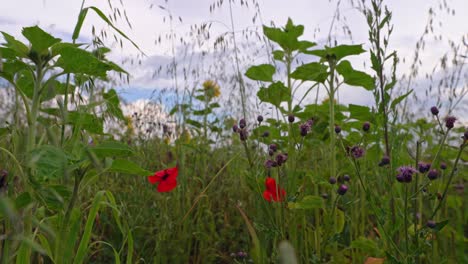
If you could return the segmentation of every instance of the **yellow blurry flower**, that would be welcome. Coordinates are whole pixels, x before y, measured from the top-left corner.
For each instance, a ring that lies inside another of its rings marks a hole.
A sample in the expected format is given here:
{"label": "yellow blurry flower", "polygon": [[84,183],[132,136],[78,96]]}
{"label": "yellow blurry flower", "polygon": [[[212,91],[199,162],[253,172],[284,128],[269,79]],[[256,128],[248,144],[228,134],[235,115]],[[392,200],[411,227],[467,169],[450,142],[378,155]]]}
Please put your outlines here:
{"label": "yellow blurry flower", "polygon": [[191,135],[189,131],[186,129],[185,129],[180,136],[180,138],[183,143],[188,143],[186,144],[190,143],[191,139]]}
{"label": "yellow blurry flower", "polygon": [[205,91],[205,92],[210,98],[215,97],[219,97],[221,93],[220,92],[220,87],[215,81],[211,80],[207,80],[203,83],[203,87]]}

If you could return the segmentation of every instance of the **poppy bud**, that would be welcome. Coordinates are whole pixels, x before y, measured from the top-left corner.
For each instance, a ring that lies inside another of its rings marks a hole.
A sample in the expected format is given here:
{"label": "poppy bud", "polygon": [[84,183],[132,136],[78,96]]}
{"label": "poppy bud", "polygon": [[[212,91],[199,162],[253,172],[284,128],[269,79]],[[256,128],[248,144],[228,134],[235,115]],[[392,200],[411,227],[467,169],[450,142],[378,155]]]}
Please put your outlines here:
{"label": "poppy bud", "polygon": [[264,119],[262,115],[258,115],[257,120],[260,124]]}
{"label": "poppy bud", "polygon": [[288,116],[288,120],[291,124],[292,123],[295,121],[295,116],[291,114]]}
{"label": "poppy bud", "polygon": [[336,124],[334,130],[336,134],[339,134],[341,131],[341,127],[337,125]]}
{"label": "poppy bud", "polygon": [[338,188],[337,193],[340,195],[344,195],[348,190],[348,186],[347,186],[343,184]]}
{"label": "poppy bud", "polygon": [[329,183],[331,184],[335,184],[337,181],[338,180],[334,177],[330,177],[329,179]]}
{"label": "poppy bud", "polygon": [[427,227],[433,229],[436,227],[436,222],[432,220],[428,220],[426,224]]}
{"label": "poppy bud", "polygon": [[239,122],[239,127],[242,129],[246,127],[246,123],[245,119],[241,119]]}
{"label": "poppy bud", "polygon": [[431,180],[433,180],[437,179],[438,175],[438,171],[435,169],[431,169],[433,170],[430,170],[428,174],[427,173],[427,177]]}
{"label": "poppy bud", "polygon": [[431,113],[435,116],[439,114],[439,109],[435,106],[434,106],[430,108]]}
{"label": "poppy bud", "polygon": [[367,132],[368,130],[369,132],[370,127],[370,123],[369,122],[365,122],[362,127],[363,131]]}
{"label": "poppy bud", "polygon": [[457,119],[456,117],[452,116],[447,116],[445,119],[445,125],[448,129],[452,129],[454,126],[454,124]]}

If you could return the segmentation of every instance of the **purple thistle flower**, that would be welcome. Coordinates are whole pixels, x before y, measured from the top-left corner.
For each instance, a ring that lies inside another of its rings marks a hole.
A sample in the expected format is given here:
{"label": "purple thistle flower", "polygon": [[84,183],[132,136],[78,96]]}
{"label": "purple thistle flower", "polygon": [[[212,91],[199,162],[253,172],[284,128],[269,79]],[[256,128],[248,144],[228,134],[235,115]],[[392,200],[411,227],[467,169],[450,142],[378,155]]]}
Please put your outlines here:
{"label": "purple thistle flower", "polygon": [[447,164],[445,162],[441,162],[440,164],[440,168],[443,170],[447,169]]}
{"label": "purple thistle flower", "polygon": [[270,144],[269,147],[269,149],[273,151],[274,152],[278,151],[277,150],[277,145],[275,144]]}
{"label": "purple thistle flower", "polygon": [[445,125],[448,129],[452,129],[454,126],[454,124],[457,119],[456,117],[452,116],[447,116],[445,119]]}
{"label": "purple thistle flower", "polygon": [[343,177],[344,181],[349,182],[351,178],[350,177],[349,175],[345,174]]}
{"label": "purple thistle flower", "polygon": [[427,175],[427,176],[430,180],[434,180],[438,178],[438,171],[435,169],[431,169]]}
{"label": "purple thistle flower", "polygon": [[289,114],[291,115],[288,115],[288,121],[289,123],[293,123],[295,120],[295,116],[293,114]]}
{"label": "purple thistle flower", "polygon": [[308,122],[301,124],[299,128],[300,128],[300,132],[301,136],[306,136],[310,130],[311,128],[311,124],[310,126],[309,122]]}
{"label": "purple thistle flower", "polygon": [[264,164],[267,169],[271,169],[269,168],[275,167],[277,166],[277,162],[272,160],[266,160]]}
{"label": "purple thistle flower", "polygon": [[338,188],[337,193],[340,195],[344,195],[348,190],[348,186],[343,184]]}
{"label": "purple thistle flower", "polygon": [[288,157],[286,153],[284,154],[281,153],[276,156],[276,161],[278,165],[279,166],[280,166],[286,162]]}
{"label": "purple thistle flower", "polygon": [[364,149],[358,146],[353,146],[350,150],[350,151],[352,155],[355,159],[361,158],[364,154],[365,153]]}
{"label": "purple thistle flower", "polygon": [[336,184],[337,180],[335,177],[330,177],[329,179],[329,183],[332,184]]}
{"label": "purple thistle flower", "polygon": [[435,116],[439,114],[439,109],[435,106],[434,106],[430,108],[431,113]]}
{"label": "purple thistle flower", "polygon": [[258,115],[257,120],[260,124],[264,119],[262,115]]}
{"label": "purple thistle flower", "polygon": [[390,164],[390,157],[385,155],[385,157],[384,155],[378,165],[381,167],[386,165]]}
{"label": "purple thistle flower", "polygon": [[436,227],[436,222],[432,220],[428,220],[426,224],[427,227],[433,229]]}
{"label": "purple thistle flower", "polygon": [[242,129],[246,127],[246,121],[243,117],[239,122],[239,127]]}
{"label": "purple thistle flower", "polygon": [[239,132],[240,140],[243,141],[247,140],[248,135],[248,131],[245,129],[240,129]]}
{"label": "purple thistle flower", "polygon": [[400,182],[404,182],[408,183],[412,181],[412,178],[413,174],[417,172],[415,169],[410,166],[403,166],[399,168],[398,169],[399,174],[397,176],[397,180]]}
{"label": "purple thistle flower", "polygon": [[370,127],[370,123],[369,122],[365,122],[362,127],[363,131],[367,132],[368,130],[369,132]]}
{"label": "purple thistle flower", "polygon": [[273,156],[274,155],[274,151],[270,149],[268,152],[269,154],[269,156]]}
{"label": "purple thistle flower", "polygon": [[236,125],[233,125],[232,129],[234,133],[237,133],[239,129],[238,125],[234,124]]}
{"label": "purple thistle flower", "polygon": [[428,172],[431,166],[431,164],[429,163],[423,162],[419,162],[418,165],[418,169],[420,173],[424,173]]}
{"label": "purple thistle flower", "polygon": [[339,125],[335,125],[335,126],[334,130],[336,134],[339,134],[341,131],[341,127]]}

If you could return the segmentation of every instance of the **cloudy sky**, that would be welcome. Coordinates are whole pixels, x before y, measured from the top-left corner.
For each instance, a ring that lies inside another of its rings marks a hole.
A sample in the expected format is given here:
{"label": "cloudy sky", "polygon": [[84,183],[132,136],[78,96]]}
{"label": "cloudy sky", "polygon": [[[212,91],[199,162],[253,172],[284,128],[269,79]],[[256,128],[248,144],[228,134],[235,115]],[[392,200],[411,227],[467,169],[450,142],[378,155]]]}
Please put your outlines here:
{"label": "cloudy sky", "polygon": [[[195,44],[197,37],[189,35],[195,25],[211,23],[210,31],[211,39],[221,36],[230,31],[231,24],[228,0],[224,0],[222,6],[210,12],[210,5],[220,1],[210,0],[86,0],[83,6],[97,6],[107,14],[111,14],[110,2],[113,8],[119,9],[122,16],[116,23],[125,33],[139,45],[144,56],[127,42],[122,49],[112,41],[110,36],[106,44],[114,48],[112,59],[123,64],[128,69],[132,76],[129,84],[120,85],[120,90],[126,99],[131,100],[149,96],[155,91],[173,86],[172,75],[162,69],[172,63],[172,54],[176,53],[180,76],[185,65],[201,59],[201,54],[215,52],[211,47],[213,43]],[[332,22],[334,22],[331,34],[342,43],[367,43],[367,26],[363,15],[351,5],[352,0],[257,0],[261,16],[251,21],[256,12],[251,0],[243,0],[249,4],[249,9],[240,4],[240,0],[236,0],[232,7],[233,20],[237,38],[246,54],[240,71],[245,71],[250,63],[259,64],[267,60],[266,56],[252,51],[250,47],[258,47],[255,42],[249,43],[247,39],[241,36],[246,32],[261,31],[261,24],[284,25],[288,17],[292,18],[295,24],[305,25],[304,39],[315,41],[321,45],[326,41]],[[422,92],[428,84],[425,73],[442,78],[444,72],[437,66],[440,59],[444,54],[451,54],[449,41],[460,44],[463,37],[468,38],[468,24],[466,20],[468,13],[468,0],[389,0],[384,2],[393,13],[394,30],[391,39],[391,49],[397,50],[401,61],[399,68],[400,75],[407,72],[413,59],[416,43],[423,34],[430,18],[429,9],[433,11],[431,32],[424,37],[425,47],[420,54],[420,69],[412,84]],[[1,0],[0,29],[21,39],[21,27],[38,24],[51,33],[69,42],[82,2],[81,0]],[[92,40],[91,27],[95,27],[97,32],[102,29],[112,32],[95,14],[90,12],[83,27],[80,40],[85,42]],[[344,91],[339,95],[344,103],[372,104],[371,97],[363,90]],[[220,63],[223,54],[207,56],[203,65],[211,64],[222,69],[231,69]],[[461,74],[462,78],[458,85],[460,89],[467,86],[467,74],[465,68]],[[216,71],[212,69],[204,71],[197,77],[201,80],[211,78],[202,74]],[[172,42],[165,38],[172,30],[176,36],[176,40]],[[348,26],[352,33],[351,37],[343,33],[342,26]],[[334,15],[339,2],[339,18],[334,20]],[[124,10],[131,24],[131,28],[125,23]],[[130,64],[131,59],[135,62],[141,59],[141,64]],[[167,17],[172,14],[172,26]],[[185,41],[185,45],[180,45],[180,37]],[[362,62],[368,58],[368,54],[362,56]],[[460,51],[466,55],[466,47]],[[160,38],[162,42],[154,44]]]}

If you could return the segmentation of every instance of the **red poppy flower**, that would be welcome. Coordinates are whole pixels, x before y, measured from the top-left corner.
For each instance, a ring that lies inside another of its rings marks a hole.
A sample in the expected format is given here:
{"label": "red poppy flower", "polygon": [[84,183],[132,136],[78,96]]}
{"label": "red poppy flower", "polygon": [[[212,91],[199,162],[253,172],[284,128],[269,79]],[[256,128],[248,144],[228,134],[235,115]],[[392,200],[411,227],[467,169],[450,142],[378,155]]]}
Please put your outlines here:
{"label": "red poppy flower", "polygon": [[265,183],[266,189],[263,194],[264,199],[269,202],[273,201],[277,202],[284,199],[286,195],[286,193],[284,189],[277,186],[275,179],[270,177],[267,177]]}
{"label": "red poppy flower", "polygon": [[148,176],[148,181],[152,184],[158,183],[157,190],[159,192],[168,192],[174,189],[177,185],[177,181],[176,179],[178,175],[178,169],[179,168],[175,167],[173,168],[169,168],[164,170],[158,171],[152,176]]}

